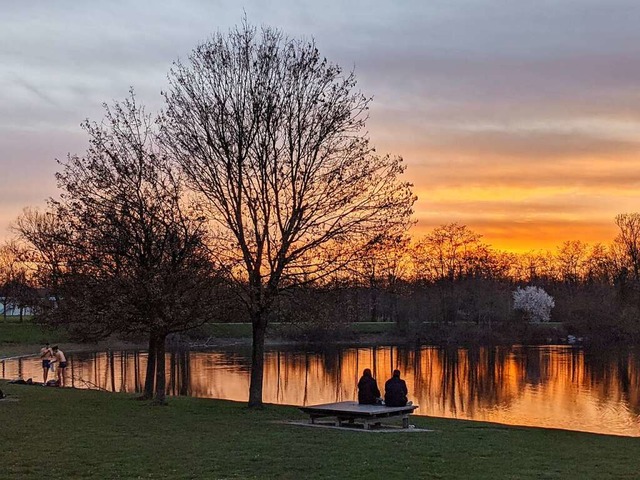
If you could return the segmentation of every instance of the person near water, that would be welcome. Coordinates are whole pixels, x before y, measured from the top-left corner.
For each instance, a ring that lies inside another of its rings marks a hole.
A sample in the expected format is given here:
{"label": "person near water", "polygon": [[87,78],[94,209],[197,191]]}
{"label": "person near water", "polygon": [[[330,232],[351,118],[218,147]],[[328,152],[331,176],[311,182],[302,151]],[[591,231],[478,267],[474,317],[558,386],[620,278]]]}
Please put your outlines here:
{"label": "person near water", "polygon": [[376,380],[373,377],[370,369],[366,368],[363,372],[363,374],[358,383],[358,404],[370,404],[374,405],[381,402],[380,393]]}
{"label": "person near water", "polygon": [[67,365],[67,361],[64,353],[60,350],[57,345],[52,348],[53,357],[52,363],[56,364],[58,386],[63,388],[65,381],[65,373]]}
{"label": "person near water", "polygon": [[385,406],[400,407],[410,404],[407,397],[408,391],[405,381],[400,378],[400,371],[396,369],[393,372],[392,376],[385,384]]}
{"label": "person near water", "polygon": [[40,350],[40,356],[42,364],[43,372],[43,384],[46,384],[48,377],[49,370],[51,365],[51,361],[53,358],[53,354],[52,350],[49,345],[49,343],[45,343],[45,344]]}

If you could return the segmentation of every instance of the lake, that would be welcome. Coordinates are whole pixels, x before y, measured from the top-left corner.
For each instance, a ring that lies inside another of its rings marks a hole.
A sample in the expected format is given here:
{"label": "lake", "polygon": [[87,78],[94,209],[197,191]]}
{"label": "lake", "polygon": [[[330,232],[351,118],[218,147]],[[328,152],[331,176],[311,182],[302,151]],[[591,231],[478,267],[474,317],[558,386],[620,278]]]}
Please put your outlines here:
{"label": "lake", "polygon": [[[306,405],[357,399],[356,385],[363,368],[371,368],[381,389],[394,368],[400,369],[409,389],[409,399],[421,407],[415,413],[421,415],[497,422],[507,424],[545,427],[630,436],[640,436],[640,357],[635,350],[620,350],[594,354],[577,347],[566,346],[461,348],[444,348],[425,346],[415,348],[383,347],[348,347],[317,351],[294,348],[268,349],[265,360],[264,402],[293,405]],[[175,351],[166,355],[169,394],[246,401],[248,397],[250,352],[247,348],[227,348],[213,351]],[[112,352],[74,353],[68,355],[67,384],[79,388],[97,388],[112,391],[135,392],[140,390],[144,380],[147,353],[139,351],[118,351]],[[42,381],[42,371],[37,357],[0,361],[0,377],[7,379],[24,378]]]}

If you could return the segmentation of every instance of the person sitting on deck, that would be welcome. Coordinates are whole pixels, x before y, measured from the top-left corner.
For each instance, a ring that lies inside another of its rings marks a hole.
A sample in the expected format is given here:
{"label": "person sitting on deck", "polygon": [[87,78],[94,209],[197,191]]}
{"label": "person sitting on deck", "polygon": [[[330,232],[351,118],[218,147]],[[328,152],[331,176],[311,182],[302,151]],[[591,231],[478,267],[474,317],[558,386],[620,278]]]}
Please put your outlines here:
{"label": "person sitting on deck", "polygon": [[409,404],[407,398],[408,390],[405,381],[400,378],[400,371],[395,369],[392,376],[385,384],[385,405],[392,407],[401,407]]}
{"label": "person sitting on deck", "polygon": [[370,369],[366,368],[363,372],[363,374],[358,383],[358,403],[363,404],[374,405],[380,403],[380,392],[376,381],[373,377]]}

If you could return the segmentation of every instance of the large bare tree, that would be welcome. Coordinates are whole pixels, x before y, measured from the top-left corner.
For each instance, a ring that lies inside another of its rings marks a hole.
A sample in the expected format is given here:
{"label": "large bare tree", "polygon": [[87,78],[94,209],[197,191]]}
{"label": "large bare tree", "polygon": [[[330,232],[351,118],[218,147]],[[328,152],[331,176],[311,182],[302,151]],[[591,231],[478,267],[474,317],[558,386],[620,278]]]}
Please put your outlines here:
{"label": "large bare tree", "polygon": [[221,248],[219,255],[229,260],[233,275],[253,325],[253,346],[249,406],[261,406],[262,399],[264,341],[270,310],[275,298],[283,289],[321,278],[350,261],[365,246],[390,230],[400,229],[408,223],[414,199],[410,185],[398,179],[404,170],[401,158],[376,155],[364,131],[369,100],[356,90],[356,78],[320,56],[314,42],[287,38],[282,32],[271,28],[258,29],[245,23],[226,34],[220,33],[195,48],[186,62],[177,62],[169,75],[170,88],[166,93],[165,140],[173,149],[192,185],[206,200]]}
{"label": "large bare tree", "polygon": [[57,174],[61,196],[50,202],[51,211],[48,215],[64,227],[64,236],[43,235],[36,222],[20,220],[22,236],[43,251],[63,252],[56,278],[60,301],[50,316],[66,323],[87,338],[104,336],[115,332],[128,335],[147,335],[150,344],[144,397],[154,396],[158,403],[165,402],[165,340],[169,334],[187,330],[203,323],[216,313],[216,274],[205,242],[206,220],[201,213],[189,206],[180,173],[156,139],[155,122],[136,101],[133,91],[129,98],[110,107],[105,104],[105,117],[101,123],[86,122],[82,125],[89,137],[89,148],[84,156],[70,155]]}

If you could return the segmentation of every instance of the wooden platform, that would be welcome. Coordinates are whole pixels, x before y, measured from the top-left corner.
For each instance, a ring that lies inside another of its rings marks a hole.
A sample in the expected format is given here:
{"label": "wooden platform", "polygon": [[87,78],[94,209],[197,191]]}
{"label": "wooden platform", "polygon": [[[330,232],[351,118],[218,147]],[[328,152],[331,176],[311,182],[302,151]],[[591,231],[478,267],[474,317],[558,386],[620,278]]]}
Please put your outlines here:
{"label": "wooden platform", "polygon": [[354,401],[341,402],[302,407],[299,407],[303,412],[309,414],[311,423],[315,423],[318,418],[329,417],[336,417],[335,425],[339,426],[344,422],[352,423],[356,420],[361,420],[364,424],[364,428],[368,430],[372,424],[380,424],[382,419],[394,417],[402,417],[402,424],[403,428],[409,428],[409,417],[418,406],[414,405],[399,407],[389,407],[382,405],[362,405]]}

